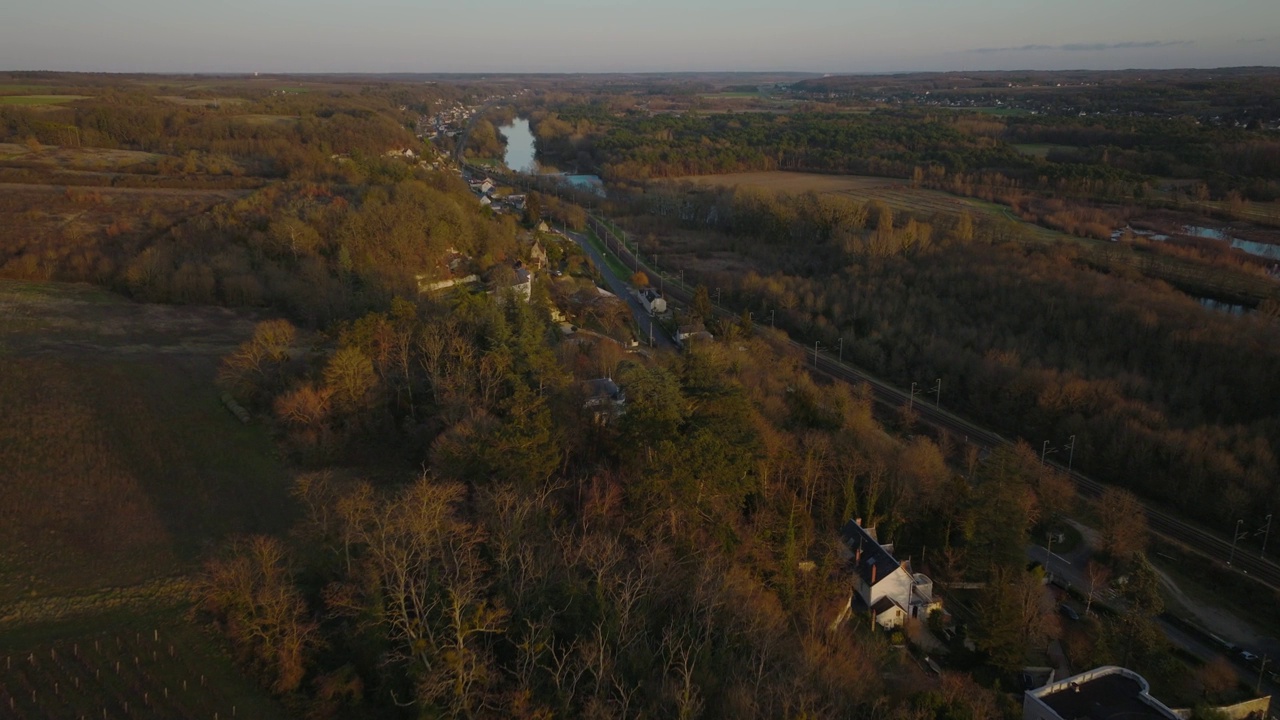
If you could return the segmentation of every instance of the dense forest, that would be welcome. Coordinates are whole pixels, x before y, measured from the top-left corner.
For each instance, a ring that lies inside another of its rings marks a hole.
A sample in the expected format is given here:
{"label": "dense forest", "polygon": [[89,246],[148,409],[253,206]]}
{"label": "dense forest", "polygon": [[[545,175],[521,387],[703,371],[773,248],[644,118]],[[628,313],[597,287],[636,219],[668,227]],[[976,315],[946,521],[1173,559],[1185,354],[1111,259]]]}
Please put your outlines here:
{"label": "dense forest", "polygon": [[634,228],[651,239],[649,251],[673,252],[659,240],[677,226],[699,230],[698,252],[729,251],[748,260],[759,272],[700,276],[758,316],[775,310],[778,326],[833,347],[840,340],[844,357],[903,385],[943,378],[946,405],[1035,443],[1048,439],[1056,446],[1076,435],[1075,467],[1220,525],[1235,517],[1262,515],[1280,502],[1276,448],[1280,446],[1280,425],[1269,399],[1280,393],[1274,368],[1280,360],[1280,308],[1270,301],[1252,318],[1208,313],[1192,299],[1159,282],[1099,273],[1074,245],[1040,246],[1009,242],[999,225],[962,216],[921,218],[835,196],[790,196],[741,188],[737,192],[689,194],[684,214],[670,212],[668,192],[656,193]]}
{"label": "dense forest", "polygon": [[[306,468],[295,484],[305,515],[288,541],[253,537],[209,561],[201,603],[268,685],[307,716],[549,716],[818,717],[1001,717],[1012,711],[1007,699],[956,673],[928,681],[892,645],[902,639],[871,631],[864,615],[838,624],[851,587],[835,530],[852,516],[875,525],[907,555],[935,552],[918,566],[942,580],[995,579],[978,603],[1002,610],[973,617],[974,662],[1007,674],[1022,666],[1028,649],[1062,633],[1052,606],[1039,602],[1041,579],[1024,568],[1028,533],[1071,509],[1066,479],[1044,470],[1026,445],[982,458],[954,444],[893,438],[873,420],[867,392],[815,384],[779,335],[755,336],[748,326],[719,328],[731,341],[649,361],[602,344],[565,344],[537,306],[462,295],[445,303],[393,301],[388,308],[340,325],[337,344],[304,364],[289,358],[293,329],[274,320],[224,363],[222,378],[247,404],[273,413],[291,453]],[[1133,583],[1131,612],[1104,622],[1099,636],[1072,645],[1080,663],[1127,661],[1165,684],[1188,678],[1149,625],[1159,609],[1146,581]],[[626,412],[605,421],[585,406],[581,382],[603,371],[627,387]],[[360,458],[387,453],[426,468],[416,480],[380,462],[378,475],[362,480]],[[1113,550],[1113,561],[1146,578],[1140,541]],[[967,482],[950,468],[968,466]]]}
{"label": "dense forest", "polygon": [[[502,287],[533,258],[531,237],[541,211],[580,228],[583,209],[530,192],[523,218],[484,208],[448,161],[413,136],[412,121],[455,90],[350,82],[311,92],[241,92],[237,103],[213,91],[179,104],[125,83],[50,110],[0,108],[0,139],[17,147],[0,174],[12,186],[0,208],[13,222],[0,237],[0,276],[95,282],[143,301],[258,308],[267,317],[216,371],[223,402],[266,426],[292,471],[296,519],[288,534],[241,537],[204,553],[189,616],[220,634],[242,666],[293,715],[308,718],[455,717],[1016,718],[1019,670],[1059,638],[1072,666],[1124,663],[1190,703],[1210,694],[1206,676],[1172,653],[1154,623],[1162,608],[1133,494],[1112,489],[1100,504],[1098,566],[1125,577],[1124,606],[1067,627],[1025,549],[1074,511],[1073,487],[1026,443],[985,452],[959,438],[921,433],[908,409],[886,425],[874,417],[871,391],[813,376],[783,332],[757,330],[746,311],[776,311],[779,330],[842,345],[846,355],[901,382],[944,377],[944,403],[1038,439],[1078,436],[1077,466],[1215,519],[1277,499],[1276,418],[1257,399],[1277,396],[1275,326],[1262,318],[1213,320],[1160,284],[1101,275],[1066,249],[1005,243],[1009,223],[907,215],[846,200],[749,192],[688,194],[684,210],[662,210],[640,191],[629,208],[653,248],[667,231],[688,230],[768,272],[699,277],[745,313],[742,322],[716,321],[703,302],[691,309],[718,337],[680,355],[628,347],[603,333],[566,331],[559,302],[572,292],[601,298],[581,254],[550,244],[527,303]],[[938,167],[1040,167],[999,142],[981,119],[906,114],[630,118],[644,131],[609,129],[613,114],[542,115],[538,138],[627,173],[668,174],[737,163],[876,163],[877,173]],[[947,610],[924,620],[932,628],[964,626],[942,673],[930,674],[902,631],[884,631],[851,601],[854,578],[839,529],[856,517],[940,586]],[[625,390],[625,402],[603,410],[587,384],[606,377]],[[488,282],[426,294],[422,282],[474,274]],[[501,141],[477,122],[487,154]],[[616,302],[614,325],[630,322]]]}

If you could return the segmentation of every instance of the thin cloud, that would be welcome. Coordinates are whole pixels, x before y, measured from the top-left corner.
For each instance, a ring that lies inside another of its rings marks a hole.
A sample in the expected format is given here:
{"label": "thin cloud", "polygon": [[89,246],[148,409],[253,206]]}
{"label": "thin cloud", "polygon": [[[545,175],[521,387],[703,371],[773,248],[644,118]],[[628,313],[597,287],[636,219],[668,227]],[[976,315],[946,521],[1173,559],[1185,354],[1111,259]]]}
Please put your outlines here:
{"label": "thin cloud", "polygon": [[1022,46],[993,48],[978,48],[969,51],[976,53],[989,53],[1043,51],[1092,52],[1122,49],[1144,49],[1174,47],[1192,45],[1192,40],[1178,40],[1176,41],[1130,41],[1115,43],[1070,43],[1058,45],[1031,44]]}

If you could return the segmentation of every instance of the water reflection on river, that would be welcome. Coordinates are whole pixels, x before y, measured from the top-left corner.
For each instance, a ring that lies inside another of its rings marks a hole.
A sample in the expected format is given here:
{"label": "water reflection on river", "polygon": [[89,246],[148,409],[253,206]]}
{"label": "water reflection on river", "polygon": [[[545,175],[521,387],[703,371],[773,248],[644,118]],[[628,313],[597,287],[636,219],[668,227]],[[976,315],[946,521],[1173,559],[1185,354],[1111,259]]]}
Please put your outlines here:
{"label": "water reflection on river", "polygon": [[571,174],[550,172],[537,161],[535,139],[527,118],[516,118],[512,123],[498,128],[507,141],[506,149],[503,160],[508,168],[522,173],[557,176],[576,188],[588,190],[600,196],[605,194],[602,180],[597,175]]}

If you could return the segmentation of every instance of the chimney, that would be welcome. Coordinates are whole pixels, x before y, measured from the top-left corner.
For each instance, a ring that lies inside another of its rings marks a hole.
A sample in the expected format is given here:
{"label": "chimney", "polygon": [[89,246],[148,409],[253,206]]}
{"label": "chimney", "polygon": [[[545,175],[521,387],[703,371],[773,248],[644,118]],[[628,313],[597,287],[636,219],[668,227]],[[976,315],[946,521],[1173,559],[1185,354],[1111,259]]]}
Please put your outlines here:
{"label": "chimney", "polygon": [[860,562],[862,549],[860,544],[856,550],[855,555],[855,566]]}
{"label": "chimney", "polygon": [[860,527],[862,526],[862,517],[857,517],[859,518],[855,518],[854,522]]}
{"label": "chimney", "polygon": [[870,584],[873,585],[877,582],[877,577],[878,565],[874,563],[872,565],[871,577]]}

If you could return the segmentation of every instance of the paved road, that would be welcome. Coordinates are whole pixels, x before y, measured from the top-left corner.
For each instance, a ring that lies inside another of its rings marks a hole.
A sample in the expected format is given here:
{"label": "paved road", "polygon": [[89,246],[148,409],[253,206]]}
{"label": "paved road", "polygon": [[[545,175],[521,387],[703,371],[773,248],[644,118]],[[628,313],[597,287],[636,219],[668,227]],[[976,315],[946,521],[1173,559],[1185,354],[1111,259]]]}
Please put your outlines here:
{"label": "paved road", "polygon": [[634,316],[641,335],[638,339],[642,344],[649,344],[653,347],[675,349],[675,345],[665,330],[648,312],[631,291],[631,286],[616,275],[599,252],[584,234],[570,231],[566,234],[577,243],[588,255],[599,270],[610,290],[627,304]]}
{"label": "paved road", "polygon": [[[837,379],[852,383],[870,385],[878,403],[895,410],[911,401],[921,422],[946,431],[954,438],[988,449],[1014,443],[997,433],[953,414],[929,402],[917,391],[915,396],[861,370],[849,366],[822,352],[814,353],[813,345],[803,345],[793,340],[787,340],[791,345],[811,356],[815,369]],[[1232,543],[1222,535],[1176,517],[1147,503],[1143,503],[1149,527],[1153,533],[1223,567],[1231,553]],[[1230,568],[1246,577],[1280,592],[1280,565],[1268,558],[1261,558],[1251,549],[1237,548]],[[1081,495],[1093,498],[1099,497],[1107,486],[1074,470],[1068,474]],[[655,278],[662,275],[641,258],[638,264],[627,247],[629,243],[611,243],[610,250],[628,266],[637,266]],[[691,303],[692,291],[673,283],[665,288],[667,296],[685,303]],[[1047,463],[1067,475],[1066,468],[1051,460]],[[733,319],[733,313],[721,310],[721,315]],[[602,222],[593,215],[593,224]],[[1280,553],[1280,538],[1275,545]],[[1280,536],[1279,523],[1275,533]]]}

